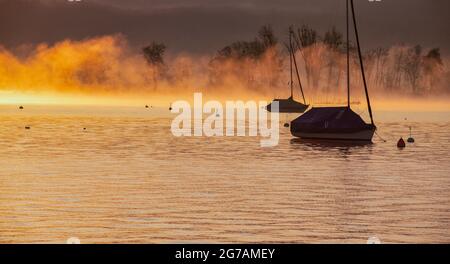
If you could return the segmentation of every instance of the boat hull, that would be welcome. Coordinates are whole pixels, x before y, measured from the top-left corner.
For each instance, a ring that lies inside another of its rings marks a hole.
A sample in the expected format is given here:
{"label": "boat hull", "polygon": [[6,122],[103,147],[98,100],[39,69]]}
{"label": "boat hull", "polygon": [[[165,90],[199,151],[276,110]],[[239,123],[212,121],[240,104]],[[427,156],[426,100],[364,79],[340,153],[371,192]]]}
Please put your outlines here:
{"label": "boat hull", "polygon": [[[274,101],[265,107],[268,112],[287,113],[304,113],[309,107],[309,105],[303,104],[296,101],[291,97],[287,99],[274,99]],[[272,105],[275,102],[279,103],[278,104],[278,110],[273,112]]]}
{"label": "boat hull", "polygon": [[331,140],[354,141],[372,141],[373,136],[376,130],[372,129],[366,129],[368,130],[363,130],[355,132],[347,133],[329,133],[323,132],[319,133],[305,132],[298,131],[292,132],[292,136],[304,139],[323,140]]}

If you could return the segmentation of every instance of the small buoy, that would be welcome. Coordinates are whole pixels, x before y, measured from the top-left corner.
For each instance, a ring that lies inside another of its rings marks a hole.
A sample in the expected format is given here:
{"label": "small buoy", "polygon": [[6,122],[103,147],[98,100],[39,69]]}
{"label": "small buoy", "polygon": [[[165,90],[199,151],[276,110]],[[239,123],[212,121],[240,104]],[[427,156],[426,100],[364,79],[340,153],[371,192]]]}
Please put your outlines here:
{"label": "small buoy", "polygon": [[415,141],[415,140],[412,136],[412,127],[410,127],[410,136],[407,140],[408,143],[414,143]]}
{"label": "small buoy", "polygon": [[83,130],[86,130],[86,128],[83,128]]}
{"label": "small buoy", "polygon": [[287,128],[291,125],[289,123],[285,123],[284,126],[286,128]]}
{"label": "small buoy", "polygon": [[20,106],[19,109],[22,110],[25,108],[22,106]]}
{"label": "small buoy", "polygon": [[397,147],[400,148],[405,148],[406,147],[405,140],[404,142],[403,138],[400,138],[397,144]]}
{"label": "small buoy", "polygon": [[25,130],[26,129],[28,130],[32,128],[29,126],[25,126]]}
{"label": "small buoy", "polygon": [[169,107],[169,111],[172,111],[172,107]]}
{"label": "small buoy", "polygon": [[149,108],[149,106],[147,105],[145,105],[145,108]]}

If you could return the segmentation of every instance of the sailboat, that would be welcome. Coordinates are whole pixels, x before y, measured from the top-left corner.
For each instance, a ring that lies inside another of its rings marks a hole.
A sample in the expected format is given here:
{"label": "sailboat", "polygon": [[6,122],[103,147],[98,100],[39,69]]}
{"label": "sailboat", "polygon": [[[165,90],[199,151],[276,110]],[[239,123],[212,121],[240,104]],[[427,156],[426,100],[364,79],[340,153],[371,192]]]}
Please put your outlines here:
{"label": "sailboat", "polygon": [[[292,36],[293,32],[290,28],[289,37],[289,45],[290,67],[290,88],[291,94],[288,99],[274,99],[272,103],[266,106],[266,110],[273,113],[272,106],[273,102],[278,102],[279,108],[277,112],[280,113],[303,113],[310,107],[306,103],[305,97],[304,95],[303,88],[299,73],[296,59],[295,54],[293,50],[292,43]],[[297,78],[302,95],[303,103],[298,102],[294,100],[293,89],[294,89],[293,82],[293,64],[295,67]]]}
{"label": "sailboat", "polygon": [[[371,141],[377,128],[375,126],[369,97],[359,39],[354,7],[353,0],[346,0],[347,20],[347,102],[347,106],[339,107],[314,107],[304,114],[291,122],[291,134],[296,137],[307,139],[332,140]],[[350,100],[350,66],[349,33],[349,4],[350,2],[353,22],[357,45],[360,66],[371,123],[367,124],[361,117],[351,109]]]}

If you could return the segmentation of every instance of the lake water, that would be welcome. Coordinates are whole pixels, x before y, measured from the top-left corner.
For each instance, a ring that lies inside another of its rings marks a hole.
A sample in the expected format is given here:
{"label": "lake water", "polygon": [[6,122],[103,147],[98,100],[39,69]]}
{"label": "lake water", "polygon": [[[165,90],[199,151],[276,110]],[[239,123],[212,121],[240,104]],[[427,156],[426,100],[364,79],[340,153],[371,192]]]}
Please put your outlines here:
{"label": "lake water", "polygon": [[[372,145],[350,145],[307,142],[292,139],[288,129],[282,128],[279,146],[272,148],[260,148],[259,138],[239,137],[207,138],[174,138],[170,132],[171,119],[166,109],[77,107],[48,107],[30,106],[21,111],[14,106],[1,106],[0,114],[0,243],[65,243],[68,238],[77,237],[84,243],[273,242],[306,243],[365,243],[369,237],[376,236],[384,243],[450,243],[450,113],[376,113],[379,133],[387,142],[376,137]],[[400,136],[407,137],[410,124],[417,143],[408,145],[404,150],[396,149],[396,142]]]}

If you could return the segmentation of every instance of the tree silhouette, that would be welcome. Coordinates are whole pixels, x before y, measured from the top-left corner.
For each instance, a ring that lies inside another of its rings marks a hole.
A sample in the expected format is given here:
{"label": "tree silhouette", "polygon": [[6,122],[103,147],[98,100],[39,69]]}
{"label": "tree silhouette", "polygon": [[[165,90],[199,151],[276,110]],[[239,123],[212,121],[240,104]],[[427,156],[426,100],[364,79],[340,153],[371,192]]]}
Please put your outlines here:
{"label": "tree silhouette", "polygon": [[163,65],[164,63],[164,59],[163,57],[167,47],[166,46],[165,44],[161,43],[152,42],[149,46],[143,48],[142,50],[145,58],[148,64],[153,65]]}
{"label": "tree silhouette", "polygon": [[326,89],[327,91],[331,88],[332,84],[331,82],[334,76],[335,67],[337,71],[336,86],[340,85],[339,84],[341,71],[339,65],[339,59],[340,53],[344,50],[341,50],[343,43],[343,34],[337,31],[334,26],[325,33],[323,41],[328,48],[327,56],[328,76],[328,80]]}
{"label": "tree silhouette", "polygon": [[313,29],[307,25],[302,25],[297,31],[297,35],[295,36],[294,34],[294,39],[297,43],[297,44],[303,48],[305,48],[313,45],[317,43],[318,41],[318,36],[317,31]]}
{"label": "tree silhouette", "polygon": [[406,56],[404,60],[403,69],[414,93],[418,93],[419,91],[418,82],[420,77],[420,73],[422,64],[422,47],[419,45],[415,46],[415,47],[408,49]]}
{"label": "tree silhouette", "polygon": [[299,50],[303,56],[305,63],[305,70],[307,79],[308,87],[317,89],[319,84],[320,73],[322,66],[321,54],[322,50],[319,46],[319,37],[317,31],[307,25],[303,25],[295,31],[292,28],[293,36],[293,40],[296,45],[293,51]]}
{"label": "tree silhouette", "polygon": [[323,42],[331,48],[335,50],[337,50],[341,48],[343,44],[343,34],[337,31],[335,27],[333,26],[331,30],[330,30],[325,33]]}
{"label": "tree silhouette", "polygon": [[255,59],[259,59],[269,48],[274,47],[278,43],[273,31],[270,25],[266,25],[260,28],[258,33],[258,37],[251,41],[240,41],[234,42],[218,51],[218,57],[223,59],[230,58],[244,59],[246,58]]}
{"label": "tree silhouette", "polygon": [[152,66],[150,70],[151,70],[152,80],[154,88],[156,89],[158,85],[158,81],[161,76],[165,71],[164,54],[166,50],[166,45],[162,43],[159,43],[153,42],[148,46],[143,48],[142,51],[145,58],[147,62],[150,66]]}
{"label": "tree silhouette", "polygon": [[428,88],[431,89],[438,86],[439,81],[442,80],[442,74],[444,71],[444,67],[439,48],[435,48],[430,50],[423,60],[423,72],[424,78]]}
{"label": "tree silhouette", "polygon": [[439,64],[443,64],[441,56],[440,49],[438,48],[433,48],[435,49],[431,49],[426,56],[427,59],[433,60],[437,63]]}
{"label": "tree silhouette", "polygon": [[278,42],[277,38],[276,38],[274,33],[273,30],[270,25],[266,25],[262,27],[261,28],[258,33],[259,39],[262,43],[265,49],[267,49],[276,45]]}

